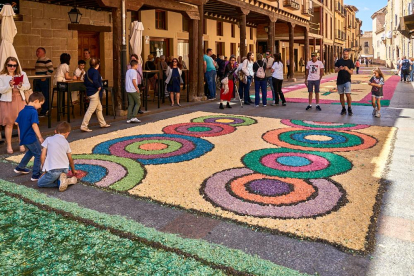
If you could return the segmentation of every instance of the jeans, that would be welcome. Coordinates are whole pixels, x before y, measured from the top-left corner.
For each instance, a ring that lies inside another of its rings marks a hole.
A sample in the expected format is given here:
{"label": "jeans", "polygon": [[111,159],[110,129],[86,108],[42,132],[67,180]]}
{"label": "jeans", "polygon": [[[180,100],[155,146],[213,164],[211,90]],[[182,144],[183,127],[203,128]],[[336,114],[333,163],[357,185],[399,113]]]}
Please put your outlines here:
{"label": "jeans", "polygon": [[271,75],[270,77],[267,77],[266,80],[267,83],[270,87],[272,92],[273,102],[275,99],[275,95],[272,79]]}
{"label": "jeans", "polygon": [[402,70],[402,74],[401,72],[402,76],[400,77],[403,77],[405,82],[406,80],[407,82],[407,76],[411,74],[410,73],[409,69],[406,69]]}
{"label": "jeans", "polygon": [[250,103],[250,88],[252,80],[252,78],[253,77],[249,76],[247,78],[247,83],[240,82],[240,88],[239,92],[242,99],[243,98],[244,99],[244,103]]}
{"label": "jeans", "polygon": [[68,173],[68,169],[67,168],[65,169],[57,169],[51,170],[45,173],[38,181],[38,187],[43,188],[49,188],[58,187],[60,186],[60,182],[59,180],[61,173],[65,173],[66,174]]}
{"label": "jeans", "polygon": [[40,92],[44,95],[45,99],[45,101],[42,106],[41,109],[41,114],[45,114],[48,110],[49,112],[49,99],[50,83],[49,79],[47,79],[44,81],[43,81],[40,79],[35,79],[34,82],[34,91]]}
{"label": "jeans", "polygon": [[210,92],[209,97],[210,99],[216,97],[216,72],[217,71],[213,70],[205,73],[205,76],[209,91]]}
{"label": "jeans", "polygon": [[275,104],[279,104],[279,96],[282,103],[286,103],[286,101],[284,95],[282,91],[282,88],[283,80],[278,79],[274,78],[272,78],[274,90],[275,90]]}
{"label": "jeans", "polygon": [[351,91],[351,82],[347,82],[347,83],[339,85],[337,85],[337,89],[339,94],[345,94],[349,93],[350,95]]}
{"label": "jeans", "polygon": [[255,79],[255,105],[259,105],[260,103],[260,88],[262,92],[262,101],[263,105],[267,105],[267,81],[266,79],[262,80]]}
{"label": "jeans", "polygon": [[131,93],[128,92],[127,94],[128,98],[128,111],[127,120],[129,120],[136,117],[138,113],[138,111],[141,105],[140,96],[141,95],[137,92]]}
{"label": "jeans", "polygon": [[95,111],[100,125],[102,127],[106,125],[106,122],[103,116],[102,110],[103,110],[100,97],[98,92],[95,93],[95,94],[89,97],[90,101],[89,106],[86,112],[82,123],[81,128],[86,129],[88,128],[89,120],[90,122],[91,117]]}
{"label": "jeans", "polygon": [[411,69],[410,77],[411,81],[414,81],[413,77],[414,73],[414,68],[412,71]]}
{"label": "jeans", "polygon": [[33,177],[37,177],[40,176],[41,172],[40,173],[41,167],[41,159],[40,161],[41,153],[41,147],[40,143],[37,139],[34,143],[30,144],[24,145],[28,150],[17,167],[21,169],[27,168],[26,167],[31,158],[34,157],[34,163],[32,173]]}
{"label": "jeans", "polygon": [[356,67],[356,74],[359,74],[359,67]]}

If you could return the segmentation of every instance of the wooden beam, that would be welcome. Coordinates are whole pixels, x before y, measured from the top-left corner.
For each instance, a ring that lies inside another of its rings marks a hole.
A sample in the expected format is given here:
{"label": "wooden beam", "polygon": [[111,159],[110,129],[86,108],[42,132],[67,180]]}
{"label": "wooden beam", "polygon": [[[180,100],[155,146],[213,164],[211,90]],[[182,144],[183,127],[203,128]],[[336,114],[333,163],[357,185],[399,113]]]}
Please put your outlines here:
{"label": "wooden beam", "polygon": [[204,27],[204,7],[205,6],[201,5],[198,7],[199,11],[200,19],[198,25],[197,49],[198,57],[198,61],[197,68],[194,68],[197,70],[198,76],[198,81],[197,96],[199,97],[203,97],[204,95],[204,59],[204,55],[205,51],[203,43]]}
{"label": "wooden beam", "polygon": [[198,82],[204,82],[201,80],[199,80],[198,71],[198,64],[202,62],[199,59],[199,53],[200,49],[198,47],[198,37],[199,35],[198,30],[199,20],[192,19],[190,23],[189,28],[189,72],[186,73],[189,74],[189,83],[186,85],[189,85],[189,91],[190,95],[189,98],[192,102],[194,98],[198,96],[197,92],[199,87]]}
{"label": "wooden beam", "polygon": [[242,57],[247,56],[247,39],[246,28],[247,18],[246,14],[241,14],[240,23],[240,56]]}
{"label": "wooden beam", "polygon": [[290,75],[289,81],[295,81],[294,74],[294,32],[295,24],[289,23],[288,22],[289,32],[289,59],[290,63],[289,67]]}
{"label": "wooden beam", "polygon": [[122,99],[121,78],[121,54],[122,32],[122,14],[120,8],[113,8],[112,14],[113,20],[113,60],[114,58],[113,65],[113,87],[115,91],[115,104],[118,110],[122,110]]}
{"label": "wooden beam", "polygon": [[83,24],[68,24],[68,30],[84,31],[101,32],[112,32],[112,27],[110,26],[99,26]]}

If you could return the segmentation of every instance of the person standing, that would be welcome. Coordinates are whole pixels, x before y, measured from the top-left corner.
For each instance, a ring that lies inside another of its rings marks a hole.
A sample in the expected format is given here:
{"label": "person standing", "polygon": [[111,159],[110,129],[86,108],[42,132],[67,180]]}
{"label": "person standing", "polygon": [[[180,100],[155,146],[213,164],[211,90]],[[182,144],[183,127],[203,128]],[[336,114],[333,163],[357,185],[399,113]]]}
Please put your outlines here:
{"label": "person standing", "polygon": [[[15,57],[8,57],[5,62],[3,69],[0,73],[0,125],[5,126],[5,135],[7,151],[8,155],[13,153],[12,144],[12,131],[19,113],[25,106],[26,100],[24,91],[30,89],[30,84],[26,74],[22,71],[20,71],[20,67],[18,61]],[[25,147],[21,144],[20,149],[21,153],[25,151]]]}
{"label": "person standing", "polygon": [[128,99],[128,108],[127,123],[140,123],[141,121],[136,117],[139,109],[141,105],[140,96],[140,92],[138,86],[138,60],[131,60],[130,65],[130,69],[127,70],[125,81],[125,88],[127,93]]}
{"label": "person standing", "polygon": [[[46,51],[44,47],[39,47],[36,51],[37,60],[35,66],[35,75],[51,75],[54,71],[52,61],[46,57]],[[42,92],[45,98],[45,102],[42,106],[40,113],[40,117],[46,116],[50,109],[49,104],[49,99],[50,87],[51,83],[49,78],[45,78],[39,79],[34,80],[34,90],[37,91]]]}
{"label": "person standing", "polygon": [[[147,73],[147,78],[149,83],[153,89],[154,91],[154,97],[155,97],[157,89],[157,85],[158,75],[155,73]],[[147,61],[145,64],[145,70],[149,71],[153,71],[157,70],[157,67],[155,62],[154,61],[154,57],[151,53],[148,57]],[[149,85],[148,88],[149,90]]]}
{"label": "person standing", "polygon": [[205,75],[206,83],[208,87],[209,93],[208,99],[213,100],[216,98],[216,67],[216,63],[211,56],[212,56],[212,49],[207,49],[206,53],[203,57],[204,63],[204,71]]}
{"label": "person standing", "polygon": [[250,98],[250,88],[254,74],[253,68],[254,60],[254,56],[252,52],[248,52],[246,60],[244,60],[242,67],[243,74],[245,75],[246,79],[246,83],[243,83],[243,87],[244,103],[246,105],[250,105],[252,102]]}
{"label": "person standing", "polygon": [[255,107],[259,107],[260,101],[260,89],[262,93],[262,101],[263,107],[267,106],[267,84],[265,72],[266,68],[266,64],[263,60],[263,58],[262,54],[258,54],[257,57],[257,61],[253,65],[254,78],[255,86]]}
{"label": "person standing", "polygon": [[283,64],[281,60],[281,55],[282,54],[278,53],[274,55],[275,57],[275,61],[272,67],[272,77],[273,85],[275,92],[275,100],[274,104],[277,105],[279,104],[279,97],[282,102],[282,106],[286,106],[286,101],[284,95],[282,91],[283,77]]}
{"label": "person standing", "polygon": [[91,57],[89,49],[84,49],[84,60],[86,64],[85,66],[85,70],[86,72],[90,69],[90,65]]}
{"label": "person standing", "polygon": [[266,61],[265,59],[266,67],[266,80],[267,84],[271,89],[272,93],[273,101],[275,100],[275,93],[272,80],[272,68],[274,61],[274,59],[271,54],[270,50],[266,51]]}
{"label": "person standing", "polygon": [[171,63],[169,67],[168,65],[167,72],[167,77],[165,82],[167,86],[167,91],[169,92],[171,101],[171,106],[174,106],[174,100],[176,100],[177,105],[180,106],[180,91],[181,91],[180,87],[181,83],[183,83],[181,75],[182,77],[181,63],[180,65],[178,59],[174,58],[173,58]]}
{"label": "person standing", "polygon": [[231,108],[230,103],[233,93],[234,87],[234,73],[237,67],[236,64],[236,60],[234,56],[231,56],[230,59],[229,63],[227,65],[226,64],[224,77],[226,78],[227,77],[228,79],[227,90],[225,86],[221,89],[220,98],[220,104],[219,108],[224,110],[223,101],[227,101],[227,105],[226,106],[227,108]]}
{"label": "person standing", "polygon": [[322,62],[317,59],[317,53],[312,53],[311,56],[312,59],[307,63],[306,68],[305,84],[308,88],[309,98],[309,104],[306,108],[306,110],[308,110],[312,108],[312,104],[313,92],[315,92],[316,105],[316,109],[320,111],[321,111],[321,107],[319,105],[319,99],[320,87],[321,79],[324,73],[324,66]]}
{"label": "person standing", "polygon": [[355,64],[356,70],[356,74],[359,74],[360,65],[361,65],[359,60],[358,58]]}
{"label": "person standing", "polygon": [[383,98],[383,94],[384,76],[381,70],[379,68],[374,70],[374,74],[368,82],[369,85],[372,86],[372,91],[371,89],[372,95],[372,105],[374,109],[372,115],[378,118],[381,117],[380,111],[381,107],[381,99]]}
{"label": "person standing", "polygon": [[340,96],[340,100],[342,107],[341,115],[346,115],[347,112],[345,106],[345,95],[346,95],[348,107],[348,115],[351,116],[353,115],[352,106],[351,108],[352,103],[351,92],[351,76],[353,73],[354,66],[353,62],[349,58],[349,49],[344,49],[343,54],[343,58],[338,60],[335,64],[335,72],[338,73],[337,82],[337,89]]}
{"label": "person standing", "polygon": [[90,100],[89,106],[87,110],[81,125],[80,130],[84,132],[91,132],[92,130],[88,128],[88,125],[91,117],[95,111],[101,128],[106,128],[111,126],[105,122],[102,111],[103,110],[101,102],[102,94],[103,94],[102,87],[102,78],[98,70],[100,65],[100,59],[92,58],[90,62],[91,68],[87,71],[84,82],[86,89],[86,94]]}
{"label": "person standing", "polygon": [[[140,87],[140,86],[143,82],[144,81],[143,76],[143,71],[142,66],[140,62],[137,54],[131,54],[130,57],[130,61],[134,60],[138,62],[137,69],[136,69],[138,74],[137,77],[137,86]],[[140,104],[138,112],[139,114],[143,114],[144,113],[141,109],[141,105]],[[127,67],[127,70],[131,69],[131,65],[130,63]],[[138,93],[141,93],[143,91],[138,91]]]}
{"label": "person standing", "polygon": [[402,60],[401,61],[401,79],[405,79],[404,80],[405,83],[410,82],[407,80],[407,76],[410,75],[410,70],[411,62],[405,57],[407,56],[403,56]]}
{"label": "person standing", "polygon": [[[302,56],[299,61],[300,70],[301,74],[303,72],[304,60]],[[305,69],[306,71],[306,68]]]}
{"label": "person standing", "polygon": [[[185,61],[184,61],[182,56],[178,56],[179,64],[181,64],[181,68],[186,70],[188,69],[186,64]],[[182,72],[183,86],[183,90],[187,89],[186,88],[186,76],[184,71]]]}

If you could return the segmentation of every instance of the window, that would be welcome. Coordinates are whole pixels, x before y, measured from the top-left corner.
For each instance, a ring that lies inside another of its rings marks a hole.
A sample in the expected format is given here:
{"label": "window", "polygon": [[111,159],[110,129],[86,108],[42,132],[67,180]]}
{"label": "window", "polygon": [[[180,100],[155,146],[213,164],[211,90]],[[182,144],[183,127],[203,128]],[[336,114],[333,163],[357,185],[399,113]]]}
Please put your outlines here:
{"label": "window", "polygon": [[217,36],[223,36],[223,22],[216,21],[217,25]]}
{"label": "window", "polygon": [[253,40],[253,29],[254,28],[250,27],[250,39]]}
{"label": "window", "polygon": [[365,42],[364,45],[364,47],[369,47],[369,42]]}
{"label": "window", "polygon": [[155,23],[156,29],[160,29],[165,30],[167,29],[166,22],[166,11],[158,10],[156,10],[156,21]]}
{"label": "window", "polygon": [[216,42],[216,52],[217,56],[223,55],[225,54],[224,45],[226,43],[222,42]]}
{"label": "window", "polygon": [[186,16],[182,16],[182,30],[185,32],[189,32],[189,20]]}
{"label": "window", "polygon": [[235,24],[231,24],[231,37],[234,38],[235,38]]}

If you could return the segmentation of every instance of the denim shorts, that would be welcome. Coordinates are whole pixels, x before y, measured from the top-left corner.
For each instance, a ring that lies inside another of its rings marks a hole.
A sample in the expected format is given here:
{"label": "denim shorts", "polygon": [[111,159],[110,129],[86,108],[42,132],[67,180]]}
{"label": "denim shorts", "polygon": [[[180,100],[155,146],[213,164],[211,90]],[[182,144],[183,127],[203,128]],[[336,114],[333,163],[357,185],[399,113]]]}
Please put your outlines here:
{"label": "denim shorts", "polygon": [[347,83],[341,85],[337,85],[338,93],[341,94],[350,94],[351,92],[351,82],[347,82]]}
{"label": "denim shorts", "polygon": [[[316,80],[314,81],[308,81],[308,91],[309,93],[316,92],[314,93],[319,93],[320,91],[320,80]],[[315,87],[315,90],[313,91],[313,87]]]}

